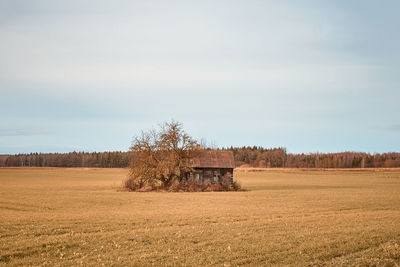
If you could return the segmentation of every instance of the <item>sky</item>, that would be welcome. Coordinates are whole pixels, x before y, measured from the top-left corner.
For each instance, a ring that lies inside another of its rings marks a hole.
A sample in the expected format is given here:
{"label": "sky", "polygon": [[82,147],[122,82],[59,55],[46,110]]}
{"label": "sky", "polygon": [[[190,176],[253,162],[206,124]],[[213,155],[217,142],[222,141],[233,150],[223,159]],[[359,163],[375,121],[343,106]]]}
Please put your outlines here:
{"label": "sky", "polygon": [[313,1],[212,0],[208,1],[112,1],[2,0],[0,6],[0,154],[40,152],[101,151],[128,150],[133,136],[172,119],[182,123],[186,132],[197,139],[218,147],[254,145],[268,147],[284,147],[291,153],[356,151],[373,153],[400,152],[400,1],[367,1],[363,0]]}

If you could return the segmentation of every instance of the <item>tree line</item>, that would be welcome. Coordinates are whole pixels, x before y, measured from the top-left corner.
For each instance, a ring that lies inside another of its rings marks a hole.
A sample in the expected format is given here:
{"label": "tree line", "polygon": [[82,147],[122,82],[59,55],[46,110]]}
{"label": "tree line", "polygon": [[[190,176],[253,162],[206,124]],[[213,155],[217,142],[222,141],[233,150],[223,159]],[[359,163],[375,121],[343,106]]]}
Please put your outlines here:
{"label": "tree line", "polygon": [[131,158],[128,152],[115,151],[117,152],[81,152],[59,153],[35,153],[11,155],[0,155],[0,166],[5,167],[87,167],[110,168],[119,168],[128,166]]}
{"label": "tree line", "polygon": [[353,152],[342,152],[340,153],[332,153],[326,154],[322,153],[302,154],[288,154],[287,161],[287,167],[298,168],[389,168],[400,167],[400,153],[378,153],[374,154]]}
{"label": "tree line", "polygon": [[[400,167],[400,153],[393,152],[389,153],[375,153],[375,154],[356,152],[295,154],[287,152],[285,148],[266,148],[258,146],[237,147],[219,148],[225,150],[229,150],[233,152],[236,166],[243,166],[275,168],[279,167],[298,168],[383,168]],[[0,155],[0,167],[88,167],[111,168],[121,168],[128,167],[132,157],[132,152],[125,152],[118,151],[114,152],[81,152],[59,153],[37,153],[10,155]]]}
{"label": "tree line", "polygon": [[256,146],[251,147],[236,147],[224,148],[233,151],[236,166],[247,165],[253,167],[263,167],[272,168],[276,167],[299,168],[387,168],[400,167],[400,153],[393,152],[387,153],[378,153],[372,154],[368,153],[356,152],[324,153],[295,154],[291,153],[287,153],[285,148],[275,148],[269,149]]}

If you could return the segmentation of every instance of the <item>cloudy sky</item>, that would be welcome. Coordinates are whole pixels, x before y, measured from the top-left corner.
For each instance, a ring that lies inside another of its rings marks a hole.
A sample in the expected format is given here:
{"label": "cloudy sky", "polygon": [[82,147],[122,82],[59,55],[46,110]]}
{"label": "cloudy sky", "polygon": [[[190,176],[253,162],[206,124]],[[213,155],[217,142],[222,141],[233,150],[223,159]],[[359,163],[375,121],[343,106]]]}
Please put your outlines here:
{"label": "cloudy sky", "polygon": [[260,1],[172,1],[34,1],[2,0],[0,6],[0,153],[91,151],[128,150],[132,136],[161,122],[174,119],[183,123],[187,132],[197,138],[218,146],[258,145],[268,147],[285,146],[289,152],[318,152],[357,151],[372,152],[400,151],[400,1]]}

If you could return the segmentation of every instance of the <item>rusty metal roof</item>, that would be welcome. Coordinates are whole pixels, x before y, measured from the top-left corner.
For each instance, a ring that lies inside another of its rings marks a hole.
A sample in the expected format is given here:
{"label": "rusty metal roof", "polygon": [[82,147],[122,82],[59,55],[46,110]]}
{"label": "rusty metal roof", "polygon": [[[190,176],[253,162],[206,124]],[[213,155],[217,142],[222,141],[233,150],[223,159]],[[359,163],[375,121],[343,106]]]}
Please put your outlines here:
{"label": "rusty metal roof", "polygon": [[232,151],[220,150],[198,150],[191,153],[192,158],[191,159],[191,164],[193,168],[233,168],[235,167],[233,154]]}

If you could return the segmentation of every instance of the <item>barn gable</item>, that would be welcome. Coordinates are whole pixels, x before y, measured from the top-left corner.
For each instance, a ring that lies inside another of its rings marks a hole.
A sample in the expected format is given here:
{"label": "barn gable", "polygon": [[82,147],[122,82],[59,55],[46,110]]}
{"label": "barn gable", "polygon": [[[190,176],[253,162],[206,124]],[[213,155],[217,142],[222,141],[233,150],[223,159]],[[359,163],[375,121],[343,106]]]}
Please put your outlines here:
{"label": "barn gable", "polygon": [[191,166],[194,168],[228,168],[232,169],[235,167],[233,154],[231,151],[217,150],[200,150],[192,152],[191,157]]}

